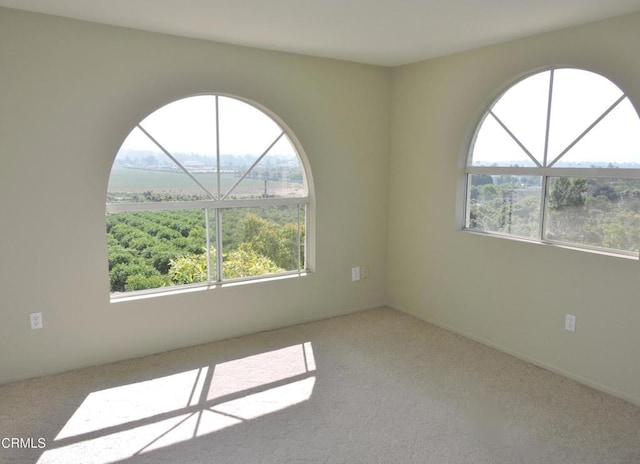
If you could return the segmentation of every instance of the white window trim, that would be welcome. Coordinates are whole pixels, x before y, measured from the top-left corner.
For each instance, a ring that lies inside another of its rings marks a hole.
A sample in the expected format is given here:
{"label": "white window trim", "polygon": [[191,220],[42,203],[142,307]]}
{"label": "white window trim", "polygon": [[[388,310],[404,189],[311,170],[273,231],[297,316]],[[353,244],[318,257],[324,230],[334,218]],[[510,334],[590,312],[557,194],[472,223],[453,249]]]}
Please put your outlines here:
{"label": "white window trim", "polygon": [[[547,189],[548,179],[554,177],[602,178],[623,179],[640,179],[640,169],[627,168],[579,167],[581,168],[554,167],[555,163],[559,160],[603,119],[627,97],[635,109],[633,102],[625,92],[595,120],[568,146],[550,162],[547,158],[547,150],[550,110],[553,81],[553,72],[564,67],[550,67],[522,77],[510,83],[491,103],[483,112],[477,123],[473,127],[472,135],[465,144],[463,167],[461,171],[464,179],[461,183],[460,189],[462,201],[457,202],[462,205],[458,229],[467,233],[483,236],[494,237],[522,242],[560,247],[566,249],[589,252],[609,256],[640,260],[640,252],[621,250],[563,241],[544,239],[545,211],[545,203],[548,193]],[[471,187],[471,178],[473,174],[536,176],[541,177],[540,216],[538,237],[532,238],[467,227],[470,219],[471,201],[470,193]],[[493,108],[500,98],[514,86],[531,76],[546,71],[551,71],[551,80],[547,116],[547,127],[545,137],[544,166],[539,163],[522,144],[520,140],[507,128],[497,116],[493,115]],[[498,122],[533,161],[537,166],[475,166],[468,164],[472,158],[475,141],[484,119],[492,114]],[[607,77],[597,73],[607,79]]]}
{"label": "white window trim", "polygon": [[[216,276],[211,275],[211,262],[207,266],[209,275],[206,282],[178,285],[110,294],[110,300],[113,302],[222,287],[255,282],[266,282],[286,278],[306,276],[313,272],[315,265],[315,256],[313,244],[315,240],[314,220],[315,216],[314,186],[307,156],[300,142],[286,123],[278,116],[262,105],[244,98],[222,93],[202,94],[216,96],[216,139],[219,139],[218,97],[227,97],[249,104],[273,120],[283,130],[237,182],[226,192],[220,191],[220,153],[216,155],[217,192],[214,200],[210,192],[170,153],[143,128],[140,122],[135,126],[148,136],[155,145],[203,189],[212,199],[191,201],[106,203],[105,213],[181,210],[204,210],[206,215],[211,211],[254,207],[298,205],[298,250],[303,249],[304,257],[298,256],[298,269],[263,275],[228,279],[223,279],[222,253],[216,253]],[[283,136],[287,137],[293,146],[301,166],[303,181],[308,195],[295,197],[270,198],[226,199],[235,188]],[[222,225],[216,213],[216,249],[222,249]],[[305,227],[304,242],[300,241],[301,234],[300,225],[302,220]],[[207,248],[209,248],[211,234],[207,232]],[[301,211],[304,217],[300,217]]]}

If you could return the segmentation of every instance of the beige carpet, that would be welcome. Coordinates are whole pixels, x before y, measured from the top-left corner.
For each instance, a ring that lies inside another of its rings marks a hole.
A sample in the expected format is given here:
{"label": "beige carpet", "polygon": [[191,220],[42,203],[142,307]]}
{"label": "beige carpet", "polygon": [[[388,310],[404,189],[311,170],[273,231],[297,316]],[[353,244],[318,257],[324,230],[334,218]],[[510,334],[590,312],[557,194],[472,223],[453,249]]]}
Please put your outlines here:
{"label": "beige carpet", "polygon": [[0,447],[1,464],[210,463],[379,463],[490,464],[513,463],[640,464],[640,408],[392,310],[380,309],[143,358],[0,386],[0,438],[23,438],[18,447]]}

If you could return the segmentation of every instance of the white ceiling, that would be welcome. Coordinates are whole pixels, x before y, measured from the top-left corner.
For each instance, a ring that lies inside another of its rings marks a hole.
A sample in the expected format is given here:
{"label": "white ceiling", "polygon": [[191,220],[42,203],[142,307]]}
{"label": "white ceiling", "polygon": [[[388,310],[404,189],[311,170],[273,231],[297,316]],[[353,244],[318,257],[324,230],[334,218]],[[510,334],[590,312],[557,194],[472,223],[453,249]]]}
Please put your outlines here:
{"label": "white ceiling", "polygon": [[640,0],[269,0],[0,0],[2,6],[138,29],[268,49],[389,66],[399,65],[570,26],[594,21],[640,10]]}

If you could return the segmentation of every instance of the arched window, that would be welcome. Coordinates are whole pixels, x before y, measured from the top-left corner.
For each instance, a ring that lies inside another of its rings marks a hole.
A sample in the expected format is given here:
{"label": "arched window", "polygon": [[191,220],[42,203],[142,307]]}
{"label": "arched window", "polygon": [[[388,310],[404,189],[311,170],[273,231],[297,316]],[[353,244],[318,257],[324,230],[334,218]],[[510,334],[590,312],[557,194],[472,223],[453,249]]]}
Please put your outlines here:
{"label": "arched window", "polygon": [[564,244],[580,248],[611,251],[620,254],[637,255],[640,250],[640,119],[632,103],[619,87],[603,76],[580,69],[558,68],[534,74],[520,81],[504,92],[483,116],[471,144],[466,164],[465,229],[491,234]]}
{"label": "arched window", "polygon": [[124,292],[188,285],[204,285],[276,275],[300,273],[306,269],[305,247],[309,194],[306,172],[294,138],[271,117],[255,106],[235,98],[219,95],[201,95],[187,98],[168,104],[149,115],[130,132],[115,157],[108,184],[106,212],[110,285],[112,296]]}

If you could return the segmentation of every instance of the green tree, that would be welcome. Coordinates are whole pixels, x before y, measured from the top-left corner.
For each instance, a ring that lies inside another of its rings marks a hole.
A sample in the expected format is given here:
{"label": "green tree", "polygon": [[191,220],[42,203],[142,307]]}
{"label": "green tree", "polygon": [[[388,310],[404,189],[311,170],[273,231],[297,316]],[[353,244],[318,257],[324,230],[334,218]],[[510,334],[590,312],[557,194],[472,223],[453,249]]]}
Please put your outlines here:
{"label": "green tree", "polygon": [[[262,218],[254,214],[247,214],[244,220],[244,230],[243,245],[250,244],[252,249],[258,254],[266,257],[277,265],[276,266],[285,270],[290,270],[297,269],[298,265],[298,225],[293,223],[289,223],[282,226]],[[302,225],[301,236],[301,241],[304,242],[304,228]]]}
{"label": "green tree", "polygon": [[238,249],[232,251],[223,257],[223,270],[225,278],[237,278],[262,275],[275,273],[282,270],[271,260],[267,257],[263,256],[253,249],[251,244],[243,243]]}
{"label": "green tree", "polygon": [[560,177],[553,181],[549,197],[549,205],[552,210],[561,210],[567,208],[579,208],[584,206],[587,189],[588,187],[585,179],[579,178]]}
{"label": "green tree", "polygon": [[588,235],[594,235],[593,228],[589,226],[590,218],[585,206],[588,186],[585,179],[577,178],[560,177],[553,180],[548,198],[549,204],[549,212],[545,238],[581,244],[589,243]]}
{"label": "green tree", "polygon": [[492,176],[488,174],[475,174],[473,175],[472,176],[472,185],[475,186],[494,184]]}
{"label": "green tree", "polygon": [[[201,282],[205,282],[208,280],[207,271],[207,259],[206,252],[202,254],[192,255],[180,257],[171,261],[170,269],[168,274],[171,280],[175,284],[188,284]],[[211,253],[211,262],[213,266],[216,261],[215,251]]]}
{"label": "green tree", "polygon": [[[119,292],[126,291],[131,291],[135,287],[135,289],[150,288],[146,287],[138,288],[143,278],[162,277],[158,271],[151,266],[140,260],[130,263],[123,263],[115,265],[109,273],[110,277],[111,291]],[[158,282],[162,282],[166,285],[168,281],[159,279]]]}
{"label": "green tree", "polygon": [[166,276],[156,275],[149,275],[133,274],[128,277],[125,287],[125,291],[131,291],[147,289],[152,288],[159,288],[164,287],[170,285],[170,281],[168,280]]}

